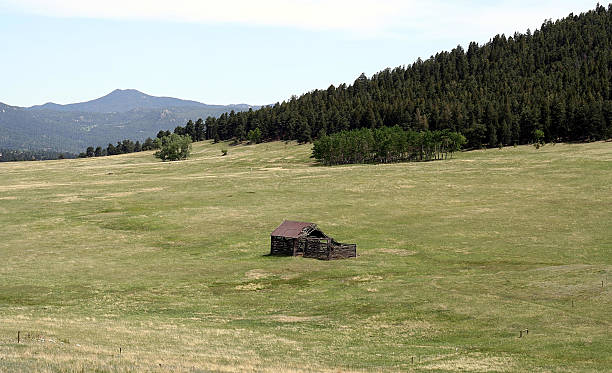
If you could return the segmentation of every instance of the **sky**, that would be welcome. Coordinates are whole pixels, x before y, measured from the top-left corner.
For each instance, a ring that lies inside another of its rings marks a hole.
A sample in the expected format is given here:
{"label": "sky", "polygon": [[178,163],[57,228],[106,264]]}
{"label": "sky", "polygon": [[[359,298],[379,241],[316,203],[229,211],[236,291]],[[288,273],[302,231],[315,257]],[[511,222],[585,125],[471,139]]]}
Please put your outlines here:
{"label": "sky", "polygon": [[471,40],[483,44],[497,34],[511,35],[539,28],[545,18],[554,20],[593,9],[596,2],[579,0],[503,1],[467,0],[463,1],[365,0],[171,0],[0,0],[0,102],[16,106],[29,106],[51,102],[63,104],[90,100],[105,95],[115,89],[136,89],[152,95],[189,99],[211,104],[272,104],[315,89],[325,89],[332,84],[352,83],[362,72],[369,76],[386,68],[412,64],[417,58],[426,59],[438,52],[462,45],[465,49]]}

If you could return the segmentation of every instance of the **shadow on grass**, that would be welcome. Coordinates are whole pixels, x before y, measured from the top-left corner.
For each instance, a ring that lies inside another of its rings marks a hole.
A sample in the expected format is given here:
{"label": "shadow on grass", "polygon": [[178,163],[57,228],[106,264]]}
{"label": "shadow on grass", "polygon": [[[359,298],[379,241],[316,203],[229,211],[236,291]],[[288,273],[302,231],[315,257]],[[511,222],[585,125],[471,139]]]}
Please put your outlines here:
{"label": "shadow on grass", "polygon": [[292,257],[289,255],[281,255],[269,253],[265,253],[267,254],[262,254],[261,257],[272,259],[273,258],[277,258]]}

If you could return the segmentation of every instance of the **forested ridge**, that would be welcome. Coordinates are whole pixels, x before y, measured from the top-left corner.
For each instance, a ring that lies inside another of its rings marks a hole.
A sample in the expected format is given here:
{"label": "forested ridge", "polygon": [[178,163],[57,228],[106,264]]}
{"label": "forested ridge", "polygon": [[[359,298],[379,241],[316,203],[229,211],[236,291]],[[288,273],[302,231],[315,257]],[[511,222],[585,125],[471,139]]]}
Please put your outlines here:
{"label": "forested ridge", "polygon": [[472,41],[466,50],[459,46],[449,52],[441,52],[424,61],[419,59],[411,65],[384,70],[368,78],[363,74],[351,85],[330,86],[327,90],[315,90],[281,103],[246,112],[223,114],[218,118],[208,117],[202,130],[205,138],[219,140],[246,139],[249,132],[258,128],[263,140],[295,140],[306,142],[325,133],[329,134],[345,130],[399,125],[402,129],[435,131],[446,129],[459,132],[466,136],[469,147],[493,146],[530,143],[536,130],[542,130],[546,141],[586,141],[612,137],[612,108],[610,80],[612,73],[612,4],[606,8],[598,5],[594,10],[555,21],[547,20],[535,32],[516,33],[512,36],[498,35],[482,46]]}

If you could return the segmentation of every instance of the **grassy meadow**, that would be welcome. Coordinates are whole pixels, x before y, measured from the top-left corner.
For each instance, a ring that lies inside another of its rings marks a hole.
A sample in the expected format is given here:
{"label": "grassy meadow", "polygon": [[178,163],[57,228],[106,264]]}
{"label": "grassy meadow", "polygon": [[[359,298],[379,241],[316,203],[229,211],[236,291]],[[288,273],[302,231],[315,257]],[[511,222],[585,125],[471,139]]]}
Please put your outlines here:
{"label": "grassy meadow", "polygon": [[[317,166],[310,157],[311,146],[280,142],[238,147],[206,142],[194,144],[193,155],[187,161],[162,163],[149,152],[100,158],[0,164],[0,372],[111,371],[543,371],[612,371],[612,142],[547,145],[538,150],[530,145],[459,153],[447,161],[377,165]],[[357,243],[358,258],[328,262],[301,258],[268,256],[271,231],[285,219],[311,221],[340,242]],[[221,147],[228,147],[229,155],[221,157]],[[530,330],[520,339],[519,330]]]}

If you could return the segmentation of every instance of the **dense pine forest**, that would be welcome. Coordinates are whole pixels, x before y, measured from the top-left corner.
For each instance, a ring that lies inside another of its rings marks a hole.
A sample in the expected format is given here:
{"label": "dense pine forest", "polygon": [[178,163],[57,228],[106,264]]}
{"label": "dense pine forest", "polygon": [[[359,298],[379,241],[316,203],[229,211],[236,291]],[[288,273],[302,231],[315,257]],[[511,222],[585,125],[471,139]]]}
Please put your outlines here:
{"label": "dense pine forest", "polygon": [[536,130],[544,131],[544,141],[588,141],[612,137],[612,107],[610,82],[612,71],[612,4],[606,8],[598,5],[595,10],[556,21],[545,20],[539,31],[516,33],[512,36],[498,35],[482,46],[472,41],[466,50],[460,46],[448,52],[441,52],[424,61],[418,60],[409,66],[383,70],[369,78],[362,74],[352,85],[331,86],[325,90],[316,90],[277,104],[246,112],[223,114],[218,119],[210,117],[205,120],[205,138],[219,140],[246,139],[249,132],[259,128],[263,140],[295,140],[306,142],[325,133],[329,134],[345,130],[399,125],[403,128],[419,131],[448,129],[466,135],[468,147],[494,146],[531,143]]}

